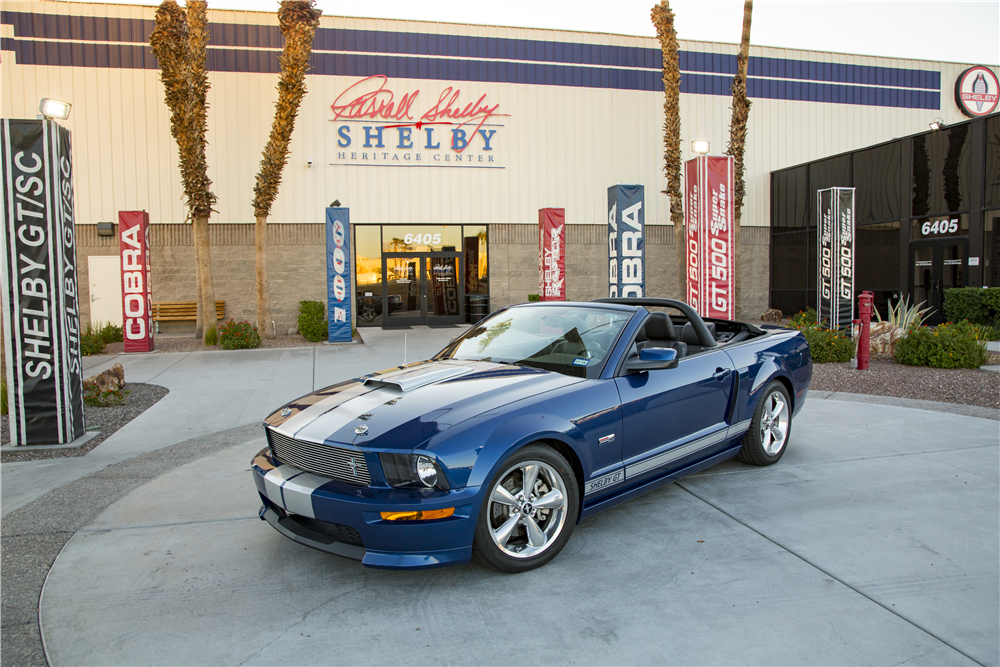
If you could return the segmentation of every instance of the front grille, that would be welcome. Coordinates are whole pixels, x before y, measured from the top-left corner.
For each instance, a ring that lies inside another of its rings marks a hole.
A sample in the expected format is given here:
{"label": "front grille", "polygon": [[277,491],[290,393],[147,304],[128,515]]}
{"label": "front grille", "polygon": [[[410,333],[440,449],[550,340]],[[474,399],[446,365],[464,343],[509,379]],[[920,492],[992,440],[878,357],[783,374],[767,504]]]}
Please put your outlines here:
{"label": "front grille", "polygon": [[270,429],[266,429],[272,456],[277,462],[287,464],[308,472],[328,477],[347,484],[365,486],[370,485],[370,477],[364,456],[357,451],[319,443],[314,443],[290,438]]}

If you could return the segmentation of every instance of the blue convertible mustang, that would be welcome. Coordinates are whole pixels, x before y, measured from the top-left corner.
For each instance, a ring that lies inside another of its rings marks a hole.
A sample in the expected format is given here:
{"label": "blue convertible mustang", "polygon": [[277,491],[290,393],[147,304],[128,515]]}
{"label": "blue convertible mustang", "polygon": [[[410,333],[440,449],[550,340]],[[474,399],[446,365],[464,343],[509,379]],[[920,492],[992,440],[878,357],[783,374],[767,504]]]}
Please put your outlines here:
{"label": "blue convertible mustang", "polygon": [[433,358],[334,385],[293,401],[264,420],[268,446],[253,459],[252,472],[263,505],[259,515],[281,533],[298,542],[382,568],[429,568],[468,562],[473,554],[501,570],[517,572],[541,566],[560,553],[580,519],[734,456],[751,465],[770,465],[781,457],[789,441],[792,419],[806,399],[812,369],[809,345],[799,332],[702,318],[687,304],[667,299],[637,298],[518,305],[500,310],[459,336]]}

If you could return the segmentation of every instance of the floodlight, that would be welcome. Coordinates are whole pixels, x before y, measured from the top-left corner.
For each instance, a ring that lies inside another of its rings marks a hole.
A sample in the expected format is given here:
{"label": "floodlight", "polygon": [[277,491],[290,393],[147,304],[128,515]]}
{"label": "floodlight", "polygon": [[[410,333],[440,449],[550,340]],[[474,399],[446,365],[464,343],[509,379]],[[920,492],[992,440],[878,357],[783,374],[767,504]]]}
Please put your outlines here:
{"label": "floodlight", "polygon": [[930,129],[935,130],[945,129],[946,125],[941,118],[937,118],[929,124]]}
{"label": "floodlight", "polygon": [[44,98],[40,102],[39,111],[45,118],[66,120],[70,112],[72,106],[70,103],[54,99]]}
{"label": "floodlight", "polygon": [[710,149],[710,142],[706,140],[695,140],[691,142],[691,149],[694,153],[703,155],[709,153]]}

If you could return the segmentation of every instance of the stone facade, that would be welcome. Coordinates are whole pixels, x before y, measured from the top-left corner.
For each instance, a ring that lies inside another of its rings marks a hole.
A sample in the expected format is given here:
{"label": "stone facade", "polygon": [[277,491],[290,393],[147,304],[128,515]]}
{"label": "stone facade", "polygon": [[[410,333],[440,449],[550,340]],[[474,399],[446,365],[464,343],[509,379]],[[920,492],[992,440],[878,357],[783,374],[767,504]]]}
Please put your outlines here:
{"label": "stone facade", "polygon": [[[325,246],[324,225],[313,224],[271,224],[268,230],[268,265],[272,318],[279,336],[296,327],[298,302],[302,300],[326,300]],[[528,224],[489,225],[490,309],[526,301],[528,295],[539,291],[537,226]],[[217,299],[226,301],[226,319],[254,321],[256,311],[253,224],[214,224],[210,226],[214,285]],[[151,230],[153,301],[194,301],[195,295],[193,240],[190,225],[152,225]],[[566,250],[567,298],[584,301],[607,295],[606,225],[568,225]],[[767,227],[742,227],[742,256],[743,318],[756,318],[768,308],[769,238]],[[673,226],[646,226],[646,284],[649,295],[678,298],[676,257]],[[89,322],[90,285],[87,258],[92,255],[117,255],[117,237],[98,237],[94,225],[77,226],[77,248],[82,311],[81,322]],[[194,331],[194,322],[160,323],[160,332]]]}

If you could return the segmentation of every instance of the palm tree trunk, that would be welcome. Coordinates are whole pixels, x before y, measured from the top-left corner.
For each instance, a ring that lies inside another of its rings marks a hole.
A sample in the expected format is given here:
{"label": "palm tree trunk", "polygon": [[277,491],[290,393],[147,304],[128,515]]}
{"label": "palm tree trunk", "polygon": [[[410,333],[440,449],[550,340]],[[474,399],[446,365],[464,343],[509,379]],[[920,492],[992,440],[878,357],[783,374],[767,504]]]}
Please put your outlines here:
{"label": "palm tree trunk", "polygon": [[741,262],[741,213],[746,190],[744,176],[747,123],[751,105],[746,93],[746,84],[752,11],[752,0],[745,0],[743,25],[740,49],[737,62],[737,72],[732,83],[733,105],[729,148],[727,152],[734,157],[734,226],[733,233],[734,255],[734,312],[738,318],[742,307]]}
{"label": "palm tree trunk", "polygon": [[200,329],[195,332],[198,338],[203,339],[206,331],[217,326],[214,289],[212,281],[210,247],[208,227],[208,215],[194,217],[192,224],[193,229],[197,269],[199,309],[201,313]]}
{"label": "palm tree trunk", "polygon": [[271,317],[267,292],[268,285],[266,260],[267,256],[267,216],[256,216],[255,235],[256,295],[257,329],[261,338],[273,338],[274,334],[271,324]]}

